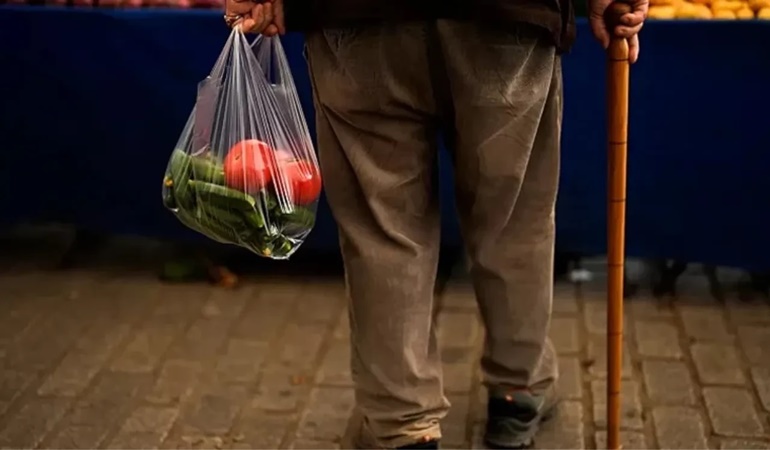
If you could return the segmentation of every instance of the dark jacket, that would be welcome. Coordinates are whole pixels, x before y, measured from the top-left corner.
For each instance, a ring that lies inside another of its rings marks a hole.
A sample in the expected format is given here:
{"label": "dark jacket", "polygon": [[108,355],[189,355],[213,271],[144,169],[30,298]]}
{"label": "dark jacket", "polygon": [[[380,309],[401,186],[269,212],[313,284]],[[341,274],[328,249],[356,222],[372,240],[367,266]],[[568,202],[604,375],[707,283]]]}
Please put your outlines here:
{"label": "dark jacket", "polygon": [[493,26],[508,27],[517,22],[523,22],[542,27],[548,31],[559,50],[567,51],[575,38],[574,11],[570,0],[377,0],[284,0],[286,16],[287,30],[304,31],[325,27],[340,27],[360,25],[380,21],[417,20],[426,19],[449,18],[464,20],[476,20]]}

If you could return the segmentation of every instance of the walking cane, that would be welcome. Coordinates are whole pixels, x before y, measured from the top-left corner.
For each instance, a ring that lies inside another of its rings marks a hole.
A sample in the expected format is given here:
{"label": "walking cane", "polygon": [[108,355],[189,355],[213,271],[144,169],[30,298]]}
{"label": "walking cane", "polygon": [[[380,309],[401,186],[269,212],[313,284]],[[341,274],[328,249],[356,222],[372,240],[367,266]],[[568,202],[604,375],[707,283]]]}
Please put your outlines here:
{"label": "walking cane", "polygon": [[627,4],[616,0],[608,6],[604,17],[611,39],[607,52],[608,176],[608,266],[607,351],[608,372],[607,395],[607,448],[611,450],[620,449],[619,434],[621,415],[621,398],[620,394],[622,365],[624,260],[627,151],[629,78],[629,47],[626,39],[613,36],[614,30],[619,23],[623,14],[631,12],[632,8]]}

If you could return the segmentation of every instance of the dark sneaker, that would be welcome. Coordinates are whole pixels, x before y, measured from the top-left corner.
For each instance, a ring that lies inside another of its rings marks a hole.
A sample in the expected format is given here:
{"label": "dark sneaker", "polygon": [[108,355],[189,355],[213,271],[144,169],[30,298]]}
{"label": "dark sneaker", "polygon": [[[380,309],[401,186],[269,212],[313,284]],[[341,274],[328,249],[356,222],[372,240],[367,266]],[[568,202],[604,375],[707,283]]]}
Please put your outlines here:
{"label": "dark sneaker", "polygon": [[439,440],[429,440],[427,441],[423,441],[413,444],[405,446],[399,447],[397,449],[409,449],[432,450],[437,450],[439,447]]}
{"label": "dark sneaker", "polygon": [[550,418],[554,411],[558,400],[551,389],[544,395],[537,395],[525,390],[514,392],[504,397],[490,397],[488,403],[487,421],[485,437],[485,443],[489,448],[498,449],[519,449],[531,447],[538,429],[541,422]]}

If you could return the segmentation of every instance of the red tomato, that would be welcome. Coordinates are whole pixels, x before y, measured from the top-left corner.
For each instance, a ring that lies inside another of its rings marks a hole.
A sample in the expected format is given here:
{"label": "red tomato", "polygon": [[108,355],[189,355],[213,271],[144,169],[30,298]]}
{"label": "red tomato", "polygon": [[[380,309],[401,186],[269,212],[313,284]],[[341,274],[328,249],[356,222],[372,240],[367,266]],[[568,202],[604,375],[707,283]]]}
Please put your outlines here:
{"label": "red tomato", "polygon": [[322,180],[317,168],[312,164],[305,161],[292,161],[281,164],[281,171],[283,179],[292,187],[291,192],[291,202],[297,205],[307,205],[312,203],[319,198],[322,188]]}
{"label": "red tomato", "polygon": [[276,159],[277,161],[282,162],[290,162],[296,160],[296,158],[289,152],[285,150],[280,150],[280,149],[275,151]]}
{"label": "red tomato", "polygon": [[231,148],[224,161],[225,182],[230,187],[248,193],[254,193],[258,192],[269,184],[272,178],[271,169],[273,165],[273,152],[269,145],[261,141],[252,139],[238,142]]}

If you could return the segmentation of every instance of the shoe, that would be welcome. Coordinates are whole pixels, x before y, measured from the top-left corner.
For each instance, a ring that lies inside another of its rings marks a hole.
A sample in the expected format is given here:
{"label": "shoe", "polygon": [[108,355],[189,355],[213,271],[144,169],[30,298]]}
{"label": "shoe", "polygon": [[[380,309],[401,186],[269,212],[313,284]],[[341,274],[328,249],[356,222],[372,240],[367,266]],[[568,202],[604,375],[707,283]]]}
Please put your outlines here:
{"label": "shoe", "polygon": [[548,391],[545,395],[537,395],[525,390],[514,392],[504,397],[489,397],[487,412],[487,422],[484,440],[488,447],[494,449],[521,449],[531,447],[541,422],[551,417],[558,402],[552,390]]}
{"label": "shoe", "polygon": [[399,447],[396,449],[408,449],[431,450],[437,450],[439,447],[439,440],[430,440],[428,441],[423,441],[413,444],[405,446]]}

